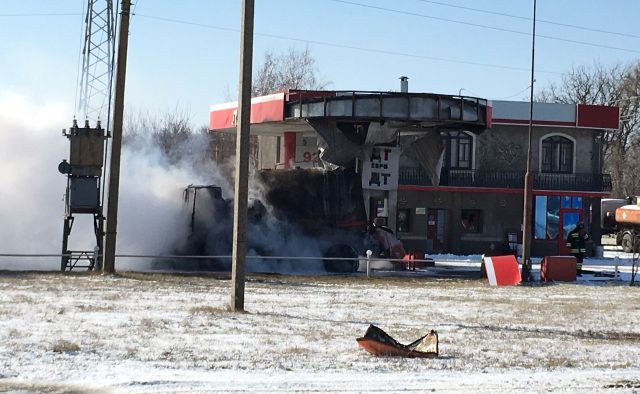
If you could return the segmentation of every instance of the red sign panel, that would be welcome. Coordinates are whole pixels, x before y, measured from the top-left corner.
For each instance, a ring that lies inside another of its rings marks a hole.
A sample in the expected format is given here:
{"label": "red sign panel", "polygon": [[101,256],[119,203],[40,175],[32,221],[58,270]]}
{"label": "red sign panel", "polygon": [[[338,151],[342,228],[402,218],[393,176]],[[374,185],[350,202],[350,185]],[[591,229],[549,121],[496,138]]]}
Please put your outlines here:
{"label": "red sign panel", "polygon": [[620,115],[618,107],[614,107],[594,105],[578,104],[577,109],[577,127],[583,127],[594,128],[611,129],[615,130],[619,128],[619,119]]}
{"label": "red sign panel", "polygon": [[[284,92],[271,95],[258,97],[251,99],[251,115],[250,122],[253,124],[284,120]],[[237,119],[237,102],[233,102],[210,106],[210,120],[209,129],[214,130],[235,128]]]}

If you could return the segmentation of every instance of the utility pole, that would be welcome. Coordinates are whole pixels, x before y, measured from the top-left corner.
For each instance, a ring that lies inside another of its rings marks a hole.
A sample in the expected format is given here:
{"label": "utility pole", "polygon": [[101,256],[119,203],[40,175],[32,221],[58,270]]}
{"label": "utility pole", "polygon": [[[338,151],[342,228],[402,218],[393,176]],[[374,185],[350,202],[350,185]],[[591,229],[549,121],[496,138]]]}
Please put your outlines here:
{"label": "utility pole", "polygon": [[246,254],[246,235],[248,196],[248,176],[251,98],[253,38],[254,6],[254,0],[243,0],[242,5],[240,69],[237,121],[236,157],[235,170],[233,239],[232,260],[232,285],[230,310],[238,312],[244,311],[245,272]]}
{"label": "utility pole", "polygon": [[534,97],[534,75],[535,53],[535,36],[536,14],[536,0],[533,0],[533,21],[532,44],[531,59],[530,100],[528,138],[527,165],[525,176],[523,217],[523,226],[522,224],[523,237],[522,268],[521,275],[523,282],[530,282],[532,279],[531,270],[532,266],[530,257],[531,253],[531,230],[532,202],[533,198],[532,194],[533,182],[533,177],[531,173],[532,149],[532,137]]}
{"label": "utility pole", "polygon": [[121,5],[121,12],[116,71],[116,81],[114,105],[113,126],[112,138],[113,137],[110,161],[107,215],[107,226],[105,244],[105,253],[103,267],[103,273],[115,273],[115,267],[116,233],[117,225],[120,166],[125,87],[127,52],[128,46],[129,24],[131,0],[122,0]]}

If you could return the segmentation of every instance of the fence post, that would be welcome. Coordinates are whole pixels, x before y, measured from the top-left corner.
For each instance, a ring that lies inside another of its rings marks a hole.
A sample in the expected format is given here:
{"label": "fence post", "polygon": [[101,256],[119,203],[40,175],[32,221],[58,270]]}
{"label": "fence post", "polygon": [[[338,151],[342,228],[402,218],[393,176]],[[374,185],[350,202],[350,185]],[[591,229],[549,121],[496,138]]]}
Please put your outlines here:
{"label": "fence post", "polygon": [[367,250],[366,253],[367,258],[366,271],[367,278],[370,278],[370,272],[371,268],[370,265],[372,252],[371,250]]}
{"label": "fence post", "polygon": [[93,267],[94,271],[101,269],[101,267],[99,267],[99,259],[100,247],[97,245],[96,245],[93,250],[93,257],[94,263]]}

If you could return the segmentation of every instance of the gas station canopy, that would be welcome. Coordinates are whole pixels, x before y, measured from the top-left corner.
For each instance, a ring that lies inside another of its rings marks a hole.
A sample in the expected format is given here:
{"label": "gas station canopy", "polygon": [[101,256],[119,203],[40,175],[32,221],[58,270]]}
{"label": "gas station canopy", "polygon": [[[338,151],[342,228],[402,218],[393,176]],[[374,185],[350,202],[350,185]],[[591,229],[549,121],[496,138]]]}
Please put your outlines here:
{"label": "gas station canopy", "polygon": [[[375,123],[396,129],[410,130],[429,129],[441,127],[463,129],[478,133],[491,125],[491,108],[487,100],[481,98],[424,93],[387,92],[371,91],[324,91],[288,90],[279,93],[253,98],[251,106],[251,133],[259,135],[276,135],[286,131],[313,131],[312,123],[321,122],[361,125]],[[235,132],[237,109],[237,101],[210,106],[210,130]]]}

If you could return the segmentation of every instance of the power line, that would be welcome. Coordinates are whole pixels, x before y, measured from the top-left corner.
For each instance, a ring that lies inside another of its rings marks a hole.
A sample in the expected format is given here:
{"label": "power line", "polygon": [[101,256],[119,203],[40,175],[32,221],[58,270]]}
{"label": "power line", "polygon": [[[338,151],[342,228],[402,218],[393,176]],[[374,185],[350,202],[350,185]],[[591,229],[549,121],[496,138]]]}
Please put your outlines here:
{"label": "power line", "polygon": [[490,100],[494,100],[498,101],[503,100],[508,100],[514,97],[523,93],[531,88],[531,86],[527,86],[527,87],[519,91],[518,92],[508,96],[500,98],[493,98]]}
{"label": "power line", "polygon": [[[346,4],[388,12],[419,17],[446,22],[475,27],[497,31],[505,32],[522,35],[530,36],[530,33],[521,31],[503,28],[458,20],[427,15],[418,13],[411,12],[365,4],[344,0],[329,0],[338,3]],[[537,34],[536,38],[544,38],[552,40],[560,41],[583,45],[616,50],[634,53],[640,53],[640,51],[636,50],[582,41],[568,39],[552,36]]]}
{"label": "power line", "polygon": [[[299,42],[337,48],[347,49],[373,53],[429,60],[478,66],[511,70],[518,71],[530,71],[529,68],[487,63],[445,58],[402,52],[378,49],[355,46],[315,40],[302,39],[294,37],[254,32],[256,36]],[[139,17],[173,23],[231,32],[239,32],[240,29],[212,25],[195,22],[157,16],[142,14],[136,14]],[[554,74],[562,75],[562,73],[553,71],[537,70],[541,73]]]}
{"label": "power line", "polygon": [[[427,0],[416,0],[425,3],[435,4],[442,6],[460,9],[493,15],[503,16],[523,20],[531,21],[532,18],[523,16],[487,10],[463,6],[450,4],[437,1]],[[536,22],[572,28],[581,30],[608,34],[640,39],[640,35],[610,31],[602,29],[588,27],[558,22],[554,21],[537,19]]]}
{"label": "power line", "polygon": [[[80,26],[80,42],[77,60],[77,68],[75,89],[74,102],[75,107],[74,110],[74,119],[76,118],[77,112],[76,112],[79,108],[78,101],[78,97],[80,90],[80,84],[81,72],[80,70],[82,62],[81,63],[83,48],[83,44],[85,25],[84,18]],[[83,8],[82,15],[85,16],[85,10],[86,2],[83,2]]]}
{"label": "power line", "polygon": [[51,16],[81,16],[84,14],[74,13],[16,13],[12,14],[0,14],[0,17],[30,17]]}

